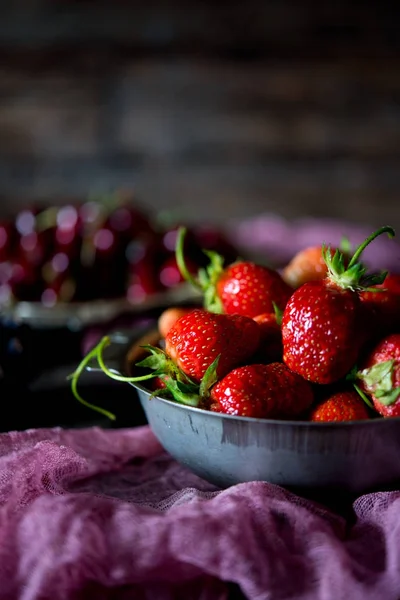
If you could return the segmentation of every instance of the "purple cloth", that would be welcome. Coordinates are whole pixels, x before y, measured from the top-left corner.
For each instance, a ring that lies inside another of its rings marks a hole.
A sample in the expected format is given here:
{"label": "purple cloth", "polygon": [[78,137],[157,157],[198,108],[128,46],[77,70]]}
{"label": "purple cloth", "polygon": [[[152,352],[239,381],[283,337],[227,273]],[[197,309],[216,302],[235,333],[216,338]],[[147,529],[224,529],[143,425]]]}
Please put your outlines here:
{"label": "purple cloth", "polygon": [[248,600],[340,600],[398,600],[400,596],[400,491],[377,493],[360,497],[354,504],[354,521],[273,485],[261,482],[244,483],[221,491],[200,479],[175,462],[160,446],[149,427],[113,430],[93,428],[79,430],[47,429],[0,434],[0,599],[25,600],[120,600],[228,600],[229,582],[236,582]]}

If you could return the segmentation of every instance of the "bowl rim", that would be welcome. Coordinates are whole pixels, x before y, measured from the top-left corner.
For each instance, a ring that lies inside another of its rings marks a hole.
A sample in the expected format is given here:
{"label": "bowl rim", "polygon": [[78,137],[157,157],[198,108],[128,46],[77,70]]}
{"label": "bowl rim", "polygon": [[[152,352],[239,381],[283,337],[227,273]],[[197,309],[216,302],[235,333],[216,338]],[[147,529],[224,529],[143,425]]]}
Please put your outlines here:
{"label": "bowl rim", "polygon": [[262,424],[286,426],[296,426],[301,428],[316,429],[326,428],[327,429],[350,428],[355,425],[369,427],[377,426],[380,427],[389,426],[394,423],[400,422],[400,417],[380,417],[368,419],[361,419],[349,421],[336,421],[322,422],[302,420],[276,419],[267,419],[241,416],[215,412],[196,407],[189,406],[179,402],[158,396],[151,396],[152,392],[142,385],[135,382],[129,382],[131,386],[146,394],[149,401],[157,400],[169,406],[186,410],[191,413],[206,415],[224,420]]}

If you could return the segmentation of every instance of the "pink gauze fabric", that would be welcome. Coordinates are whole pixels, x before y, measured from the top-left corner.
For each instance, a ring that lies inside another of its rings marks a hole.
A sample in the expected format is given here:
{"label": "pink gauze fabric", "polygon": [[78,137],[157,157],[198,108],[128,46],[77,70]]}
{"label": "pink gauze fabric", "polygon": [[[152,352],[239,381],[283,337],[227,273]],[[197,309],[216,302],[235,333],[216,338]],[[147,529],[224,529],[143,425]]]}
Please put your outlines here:
{"label": "pink gauze fabric", "polygon": [[232,589],[239,589],[248,600],[371,600],[400,600],[400,491],[364,495],[353,503],[354,518],[351,522],[321,505],[264,482],[243,483],[221,491],[199,478],[173,460],[160,446],[148,426],[138,428],[109,430],[97,428],[66,430],[58,428],[0,434],[0,598],[10,600],[116,599],[161,600],[225,600],[238,597]]}

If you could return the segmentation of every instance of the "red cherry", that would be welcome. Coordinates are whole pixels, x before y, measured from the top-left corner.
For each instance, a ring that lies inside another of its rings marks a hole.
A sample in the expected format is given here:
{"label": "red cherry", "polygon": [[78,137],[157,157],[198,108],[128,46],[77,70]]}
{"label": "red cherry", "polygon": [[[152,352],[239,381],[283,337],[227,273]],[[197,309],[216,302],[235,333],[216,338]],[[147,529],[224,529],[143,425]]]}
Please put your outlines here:
{"label": "red cherry", "polygon": [[77,276],[77,296],[83,299],[108,298],[123,296],[125,291],[126,263],[119,251],[118,240],[115,234],[109,228],[103,227],[93,232],[92,237],[84,239],[81,254],[82,263]]}
{"label": "red cherry", "polygon": [[[238,252],[234,245],[229,241],[227,237],[218,227],[210,225],[197,225],[194,229],[194,234],[198,247],[204,250],[212,250],[224,257],[227,264],[228,264],[236,260],[238,256]],[[204,253],[202,258],[199,259],[203,265],[204,259]]]}
{"label": "red cherry", "polygon": [[[162,244],[165,251],[169,254],[175,252],[178,231],[181,225],[177,224],[172,227],[165,230],[162,234]],[[193,254],[197,252],[199,248],[193,228],[186,226],[187,233],[185,237],[184,246],[185,257],[191,258]]]}
{"label": "red cherry", "polygon": [[106,221],[106,225],[113,231],[121,236],[125,239],[131,239],[144,234],[153,232],[153,228],[147,216],[138,208],[128,204],[129,203],[123,203],[111,211]]}
{"label": "red cherry", "polygon": [[71,276],[71,263],[70,259],[66,253],[58,252],[51,256],[47,262],[42,266],[41,272],[43,280],[48,284],[52,284],[54,282],[60,280],[62,281]]}
{"label": "red cherry", "polygon": [[[172,288],[179,284],[184,282],[184,279],[180,272],[176,259],[175,255],[171,255],[163,262],[159,270],[159,278],[162,285],[167,288]],[[198,265],[191,260],[187,259],[185,263],[190,273],[196,274],[198,270]]]}
{"label": "red cherry", "polygon": [[18,240],[16,251],[16,257],[21,257],[22,260],[36,267],[42,264],[46,255],[46,246],[44,237],[35,231],[21,235]]}
{"label": "red cherry", "polygon": [[135,303],[146,300],[148,297],[161,292],[162,288],[155,274],[149,271],[143,270],[144,271],[139,270],[129,276],[126,292],[126,297],[130,302]]}
{"label": "red cherry", "polygon": [[11,287],[8,284],[4,283],[5,284],[0,283],[0,307],[9,306],[13,301],[13,296]]}
{"label": "red cherry", "polygon": [[66,274],[58,277],[45,286],[40,299],[42,304],[48,307],[51,307],[55,305],[59,302],[69,302],[73,300],[76,288],[75,282]]}
{"label": "red cherry", "polygon": [[125,254],[128,265],[128,272],[134,272],[138,265],[143,264],[150,269],[161,263],[164,258],[165,254],[161,245],[159,238],[150,236],[151,237],[141,237],[133,240],[126,246]]}
{"label": "red cherry", "polygon": [[0,262],[10,259],[12,255],[13,251],[14,244],[18,235],[13,222],[4,220],[5,221],[0,221]]}
{"label": "red cherry", "polygon": [[35,301],[39,299],[43,285],[36,266],[23,258],[15,259],[11,262],[11,270],[9,274],[9,278],[6,284],[8,285],[13,296],[16,300],[25,301]]}
{"label": "red cherry", "polygon": [[66,253],[70,259],[79,259],[82,244],[81,231],[81,223],[77,209],[72,205],[65,205],[57,211],[56,224],[54,231],[54,248],[55,252],[59,252]]}
{"label": "red cherry", "polygon": [[2,261],[4,262],[0,262],[0,285],[5,284],[7,284],[10,280],[12,276],[13,265],[11,261]]}
{"label": "red cherry", "polygon": [[85,234],[87,232],[99,228],[97,226],[105,221],[105,208],[99,202],[93,201],[88,201],[79,206],[77,210],[78,214],[79,222],[81,226],[81,234]]}
{"label": "red cherry", "polygon": [[130,242],[126,250],[126,254],[128,262],[128,271],[127,290],[126,294],[128,299],[136,301],[138,297],[147,297],[152,294],[162,291],[163,287],[158,276],[159,265],[164,256],[158,238],[139,238]]}
{"label": "red cherry", "polygon": [[26,207],[17,213],[14,221],[16,229],[21,236],[27,235],[31,233],[36,230],[36,221],[37,215],[42,211],[36,207]]}

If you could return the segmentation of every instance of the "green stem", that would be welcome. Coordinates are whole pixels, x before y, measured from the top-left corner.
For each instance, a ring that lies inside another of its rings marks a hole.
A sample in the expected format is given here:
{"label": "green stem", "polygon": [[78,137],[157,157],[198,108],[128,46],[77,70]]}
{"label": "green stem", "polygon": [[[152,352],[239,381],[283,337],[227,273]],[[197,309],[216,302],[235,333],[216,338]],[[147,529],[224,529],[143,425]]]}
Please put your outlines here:
{"label": "green stem", "polygon": [[155,371],[149,374],[137,377],[129,377],[117,374],[108,369],[104,362],[103,353],[104,348],[109,344],[109,338],[105,337],[107,338],[103,338],[103,341],[108,339],[108,343],[100,343],[97,347],[97,357],[98,363],[103,372],[109,377],[117,381],[126,382],[138,382],[148,380],[156,377],[159,373]]}
{"label": "green stem", "polygon": [[194,407],[198,407],[201,400],[200,396],[196,394],[181,393],[176,387],[169,387],[168,383],[165,384],[173,396],[174,400],[181,404],[188,406]]}
{"label": "green stem", "polygon": [[98,349],[103,340],[99,344],[92,349],[81,362],[73,374],[68,377],[71,381],[71,387],[73,394],[78,401],[86,407],[99,413],[111,420],[115,420],[116,418],[114,414],[102,408],[92,404],[86,401],[79,393],[77,387],[78,381],[81,374],[88,364],[92,359],[97,357]]}
{"label": "green stem", "polygon": [[176,247],[175,254],[177,263],[179,270],[186,281],[187,281],[196,288],[202,291],[204,290],[198,280],[190,273],[186,265],[184,258],[184,242],[187,231],[186,227],[179,227],[177,234]]}
{"label": "green stem", "polygon": [[362,244],[358,247],[347,267],[347,270],[356,263],[361,254],[368,245],[372,241],[377,237],[383,233],[388,233],[388,237],[392,239],[395,235],[395,232],[393,228],[389,226],[383,226],[377,230],[364,240]]}
{"label": "green stem", "polygon": [[360,389],[358,385],[353,382],[353,385],[355,389],[360,396],[370,409],[376,410],[375,409],[373,405],[365,393]]}

